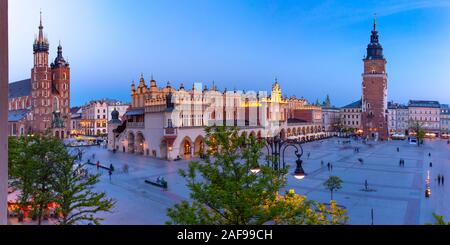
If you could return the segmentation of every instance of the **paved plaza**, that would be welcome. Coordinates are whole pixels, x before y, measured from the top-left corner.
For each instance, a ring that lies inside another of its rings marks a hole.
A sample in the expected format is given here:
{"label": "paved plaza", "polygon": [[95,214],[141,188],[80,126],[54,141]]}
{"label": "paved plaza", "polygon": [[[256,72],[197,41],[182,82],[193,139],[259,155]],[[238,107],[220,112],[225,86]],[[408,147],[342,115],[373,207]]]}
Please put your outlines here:
{"label": "paved plaza", "polygon": [[[334,193],[334,199],[348,210],[351,224],[360,224],[367,225],[372,223],[371,210],[374,210],[374,224],[423,224],[433,221],[432,212],[445,216],[446,220],[450,220],[450,146],[443,140],[426,141],[424,146],[409,145],[407,141],[395,141],[364,144],[354,141],[350,144],[342,144],[342,139],[332,138],[332,139],[304,144],[304,168],[308,175],[303,181],[296,180],[293,176],[295,157],[293,152],[287,152],[287,161],[290,165],[287,189],[295,189],[297,193],[305,195],[310,199],[326,203],[330,201],[330,194],[323,186],[323,182],[331,175],[339,176],[343,181],[343,188]],[[102,172],[101,181],[96,188],[107,193],[118,202],[112,213],[103,215],[105,219],[104,224],[163,224],[167,221],[166,210],[184,199],[188,199],[189,195],[184,179],[179,176],[178,170],[187,168],[189,161],[170,162],[124,153],[113,153],[99,147],[86,148],[84,158],[92,157],[93,152],[103,165],[113,164],[117,170],[110,181],[106,171]],[[153,180],[162,175],[168,182],[169,188],[165,191],[145,183],[146,178]],[[429,171],[432,193],[430,198],[425,198],[425,182]],[[443,186],[438,185],[436,178],[439,174],[445,176],[448,183]],[[129,164],[129,174],[122,173],[123,164]],[[399,161],[402,157],[405,161],[405,167],[399,167]],[[329,171],[327,165],[329,161],[333,166],[333,171]],[[365,179],[368,183],[369,191],[365,191]],[[96,172],[96,166],[89,167],[91,172]],[[355,154],[355,146],[361,150]],[[398,146],[401,152],[396,152]],[[309,160],[306,153],[310,153]],[[358,162],[361,157],[363,163]],[[433,166],[428,166],[431,161]]]}

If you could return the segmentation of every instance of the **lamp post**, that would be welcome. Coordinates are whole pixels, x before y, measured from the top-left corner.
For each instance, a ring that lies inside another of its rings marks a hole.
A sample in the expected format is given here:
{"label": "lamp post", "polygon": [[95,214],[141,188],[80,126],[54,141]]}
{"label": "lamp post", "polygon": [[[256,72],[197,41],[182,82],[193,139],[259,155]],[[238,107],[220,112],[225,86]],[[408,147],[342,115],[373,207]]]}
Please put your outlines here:
{"label": "lamp post", "polygon": [[[280,136],[270,137],[265,138],[265,147],[267,151],[267,155],[268,157],[267,161],[267,165],[272,167],[274,170],[278,171],[286,167],[285,154],[287,148],[292,147],[295,149],[295,154],[297,158],[296,163],[296,168],[294,172],[294,177],[299,180],[304,179],[306,174],[302,166],[303,160],[302,162],[301,158],[303,154],[303,149],[300,142],[301,141],[290,139],[283,140]],[[256,174],[260,172],[260,166],[255,166],[250,169],[252,173]]]}

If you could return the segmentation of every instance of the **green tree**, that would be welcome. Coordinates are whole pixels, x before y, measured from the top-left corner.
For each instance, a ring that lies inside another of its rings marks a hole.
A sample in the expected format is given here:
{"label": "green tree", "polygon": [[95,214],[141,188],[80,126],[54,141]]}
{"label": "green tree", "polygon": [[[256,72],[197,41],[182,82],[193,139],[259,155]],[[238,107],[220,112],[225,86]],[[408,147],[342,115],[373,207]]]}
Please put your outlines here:
{"label": "green tree", "polygon": [[85,218],[84,214],[89,214],[88,219],[96,223],[99,219],[94,218],[92,210],[97,211],[104,211],[112,206],[108,203],[103,193],[98,194],[92,191],[93,186],[98,182],[98,176],[91,177],[85,180],[81,179],[79,175],[75,175],[74,162],[75,157],[71,156],[61,141],[48,134],[43,134],[34,136],[9,139],[9,168],[13,186],[20,190],[18,203],[23,207],[31,207],[30,213],[32,217],[36,218],[40,226],[42,219],[49,215],[45,212],[51,202],[57,203],[64,218],[61,223],[66,224],[74,223]]}
{"label": "green tree", "polygon": [[[434,216],[435,221],[434,225],[450,225],[450,222],[445,222],[444,217],[436,214],[437,213],[433,213],[433,218]],[[432,225],[434,224],[427,223],[427,225]]]}
{"label": "green tree", "polygon": [[336,191],[342,188],[342,184],[343,182],[339,177],[335,176],[330,176],[324,183],[325,188],[330,191],[331,195],[331,200],[333,200],[333,195],[334,191]]}
{"label": "green tree", "polygon": [[[314,223],[313,217],[307,212],[319,212],[313,202],[309,202],[292,193],[298,202],[289,202],[277,192],[285,186],[287,169],[282,169],[278,171],[259,162],[262,157],[262,151],[263,144],[254,137],[244,134],[239,137],[237,128],[217,127],[206,128],[206,144],[209,150],[204,163],[192,162],[187,171],[180,171],[181,176],[186,179],[192,201],[183,201],[168,210],[169,224],[198,225],[258,225],[270,223],[300,223],[300,221]],[[256,168],[261,170],[256,174],[249,171]]]}
{"label": "green tree", "polygon": [[418,141],[417,144],[419,147],[421,143],[424,139],[425,137],[425,131],[423,128],[423,124],[418,121],[414,120],[409,122],[409,129],[416,133],[417,141]]}
{"label": "green tree", "polygon": [[61,152],[65,152],[64,144],[48,135],[38,135],[30,137],[17,139],[17,141],[9,140],[14,144],[10,145],[11,157],[9,161],[11,165],[11,174],[14,180],[13,184],[21,191],[19,198],[19,203],[24,207],[32,206],[30,212],[31,216],[37,219],[39,226],[46,215],[44,212],[47,208],[49,203],[54,202],[55,196],[52,187],[53,172],[55,164],[59,162],[62,158]]}
{"label": "green tree", "polygon": [[67,154],[65,159],[58,164],[55,168],[55,178],[53,184],[54,190],[56,194],[56,202],[58,206],[57,212],[61,214],[59,221],[59,225],[74,225],[80,222],[85,221],[99,225],[103,219],[96,216],[95,215],[100,212],[112,212],[110,211],[114,206],[116,202],[112,199],[107,197],[104,192],[95,192],[93,189],[99,181],[99,175],[81,175],[84,165],[77,165],[75,162],[75,158],[69,154]]}
{"label": "green tree", "polygon": [[[296,195],[294,190],[290,190],[283,196],[279,195],[275,201],[270,201],[264,206],[269,213],[268,217],[273,217],[275,224],[280,225],[329,225],[344,224],[348,222],[348,217],[345,210],[338,207],[335,201],[331,201],[329,206],[309,200],[307,200],[305,196]],[[273,213],[273,216],[269,215]]]}

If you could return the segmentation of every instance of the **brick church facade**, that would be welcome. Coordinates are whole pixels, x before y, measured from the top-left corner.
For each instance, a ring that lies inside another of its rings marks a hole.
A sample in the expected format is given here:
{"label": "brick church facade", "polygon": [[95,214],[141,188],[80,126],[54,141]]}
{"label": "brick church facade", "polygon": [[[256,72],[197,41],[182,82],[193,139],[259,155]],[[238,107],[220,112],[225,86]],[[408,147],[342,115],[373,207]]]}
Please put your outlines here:
{"label": "brick church facade", "polygon": [[387,79],[386,66],[387,62],[383,55],[383,49],[380,43],[376,24],[376,20],[374,20],[374,26],[372,32],[370,44],[368,45],[367,54],[363,61],[364,63],[364,72],[362,76],[362,88],[363,92],[362,99],[362,121],[363,137],[378,140],[378,139],[387,140],[389,136],[388,129],[388,124]]}
{"label": "brick church facade", "polygon": [[57,55],[53,63],[49,64],[49,43],[43,32],[42,17],[41,18],[38,35],[33,44],[34,61],[34,65],[31,71],[31,78],[9,84],[9,99],[8,130],[10,136],[18,136],[50,131],[55,137],[62,138],[67,138],[70,134],[70,70],[69,63],[65,61],[62,52],[62,47],[60,44],[57,49]]}

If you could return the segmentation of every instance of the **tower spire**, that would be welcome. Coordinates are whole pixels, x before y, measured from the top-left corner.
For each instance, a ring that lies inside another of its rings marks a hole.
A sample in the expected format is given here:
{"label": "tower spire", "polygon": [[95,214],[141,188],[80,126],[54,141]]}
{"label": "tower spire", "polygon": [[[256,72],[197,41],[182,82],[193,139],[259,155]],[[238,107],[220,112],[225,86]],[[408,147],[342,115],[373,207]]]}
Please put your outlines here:
{"label": "tower spire", "polygon": [[42,21],[42,10],[40,10],[40,26],[38,27],[43,28]]}
{"label": "tower spire", "polygon": [[39,30],[38,41],[40,42],[44,42],[43,26],[42,19],[42,11],[40,11],[40,21]]}
{"label": "tower spire", "polygon": [[373,30],[376,31],[377,21],[376,23],[376,18],[377,14],[375,12],[374,15],[374,25],[373,23],[374,27]]}
{"label": "tower spire", "polygon": [[38,34],[34,42],[33,46],[33,50],[35,53],[38,52],[48,52],[49,48],[49,45],[47,40],[44,35],[43,29],[44,29],[43,25],[42,16],[42,11],[40,11],[40,18],[39,29]]}

